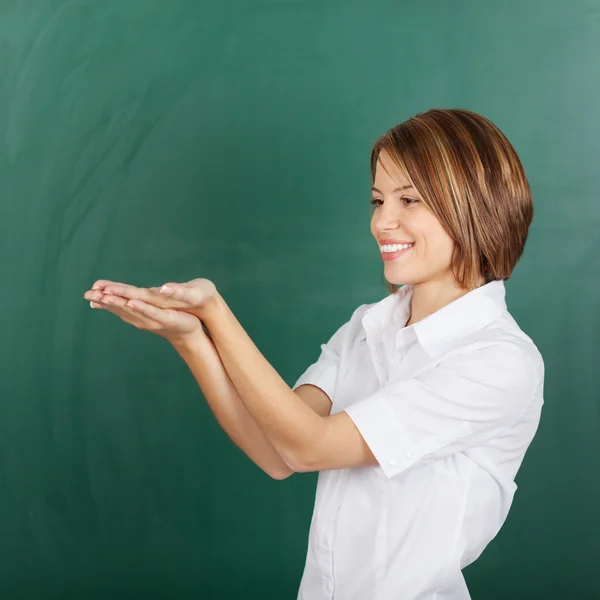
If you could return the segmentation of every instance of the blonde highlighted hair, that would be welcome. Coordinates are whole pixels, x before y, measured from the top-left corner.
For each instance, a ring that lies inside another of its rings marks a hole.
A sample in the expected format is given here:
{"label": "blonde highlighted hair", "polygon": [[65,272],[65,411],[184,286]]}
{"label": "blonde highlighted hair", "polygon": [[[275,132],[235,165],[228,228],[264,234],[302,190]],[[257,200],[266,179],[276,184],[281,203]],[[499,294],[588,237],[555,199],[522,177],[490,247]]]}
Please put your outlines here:
{"label": "blonde highlighted hair", "polygon": [[[370,161],[372,182],[380,152],[385,151],[420,194],[423,201],[441,223],[454,242],[452,269],[459,286],[474,289],[482,275],[489,281],[509,278],[524,249],[533,214],[532,194],[522,164],[514,148],[499,128],[483,116],[467,110],[455,109],[433,109],[417,115],[392,128],[374,143]],[[393,294],[400,286],[386,282],[387,289]]]}

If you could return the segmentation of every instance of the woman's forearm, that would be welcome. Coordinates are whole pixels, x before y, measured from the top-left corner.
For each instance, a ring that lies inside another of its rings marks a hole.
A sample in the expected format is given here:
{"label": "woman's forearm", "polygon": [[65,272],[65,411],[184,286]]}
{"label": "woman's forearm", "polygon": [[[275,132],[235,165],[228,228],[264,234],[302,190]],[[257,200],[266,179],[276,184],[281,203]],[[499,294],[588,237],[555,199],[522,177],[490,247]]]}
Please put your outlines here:
{"label": "woman's forearm", "polygon": [[216,419],[233,442],[254,462],[274,479],[283,479],[294,472],[286,463],[261,430],[245,406],[224,367],[215,345],[206,333],[202,333],[183,344],[172,344],[184,360],[198,383]]}
{"label": "woman's forearm", "polygon": [[311,465],[313,457],[327,431],[327,421],[307,404],[293,391],[264,357],[245,331],[222,297],[218,293],[197,314],[207,328],[228,375],[253,419],[279,454],[294,471],[303,471],[307,465]]}

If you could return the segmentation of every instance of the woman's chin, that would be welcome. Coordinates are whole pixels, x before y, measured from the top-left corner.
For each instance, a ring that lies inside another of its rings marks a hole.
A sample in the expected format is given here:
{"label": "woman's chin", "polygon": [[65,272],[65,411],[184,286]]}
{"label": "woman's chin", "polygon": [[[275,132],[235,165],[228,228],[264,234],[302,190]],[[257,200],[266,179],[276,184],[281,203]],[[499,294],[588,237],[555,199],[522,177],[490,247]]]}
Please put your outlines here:
{"label": "woman's chin", "polygon": [[393,274],[395,275],[388,275],[386,272],[385,276],[386,280],[391,284],[400,286],[405,285],[411,285],[415,283],[415,278],[413,278],[401,275]]}
{"label": "woman's chin", "polygon": [[386,263],[384,270],[384,276],[389,283],[396,285],[405,285],[413,283],[419,279],[415,273],[411,273],[411,270],[398,264]]}

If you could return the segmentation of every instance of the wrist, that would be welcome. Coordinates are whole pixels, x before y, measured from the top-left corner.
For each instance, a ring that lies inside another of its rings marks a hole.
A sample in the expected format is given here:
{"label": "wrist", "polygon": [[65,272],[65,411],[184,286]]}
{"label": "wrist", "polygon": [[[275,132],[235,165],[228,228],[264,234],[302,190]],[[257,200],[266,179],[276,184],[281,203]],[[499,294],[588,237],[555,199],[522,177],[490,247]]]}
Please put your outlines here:
{"label": "wrist", "polygon": [[194,308],[193,314],[208,326],[208,323],[219,314],[225,304],[224,300],[217,290],[213,295],[200,306]]}
{"label": "wrist", "polygon": [[209,337],[200,324],[198,328],[192,332],[185,334],[169,337],[168,340],[175,349],[179,352],[188,352],[199,347],[202,344],[209,340]]}

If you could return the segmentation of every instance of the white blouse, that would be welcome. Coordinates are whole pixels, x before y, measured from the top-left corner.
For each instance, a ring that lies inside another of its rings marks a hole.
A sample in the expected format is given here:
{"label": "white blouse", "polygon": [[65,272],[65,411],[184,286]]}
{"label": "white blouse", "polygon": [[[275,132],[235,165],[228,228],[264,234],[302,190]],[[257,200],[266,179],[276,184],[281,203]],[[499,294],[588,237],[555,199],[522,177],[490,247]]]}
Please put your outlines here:
{"label": "white blouse", "polygon": [[543,399],[544,364],[538,349],[506,310],[504,282],[495,280],[472,291],[410,327],[404,327],[410,315],[411,286],[405,286],[377,303],[361,305],[321,348],[321,355],[293,385],[312,384],[324,390],[332,400],[331,414],[346,410],[378,461],[379,465],[319,472],[306,561],[298,596],[298,600],[470,600],[461,570],[474,561],[496,535],[505,520],[517,486],[513,481],[539,423]]}

